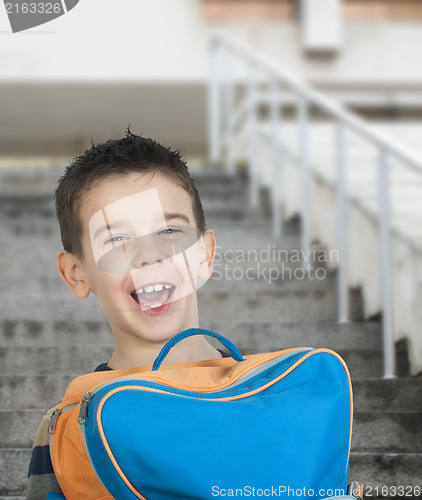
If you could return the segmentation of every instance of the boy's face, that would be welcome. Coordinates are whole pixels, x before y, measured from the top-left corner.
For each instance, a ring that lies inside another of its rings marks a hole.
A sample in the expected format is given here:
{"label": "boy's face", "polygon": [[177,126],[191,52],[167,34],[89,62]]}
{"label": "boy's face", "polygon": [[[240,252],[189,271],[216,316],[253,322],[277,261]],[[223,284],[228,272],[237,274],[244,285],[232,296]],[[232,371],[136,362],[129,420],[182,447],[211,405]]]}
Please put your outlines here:
{"label": "boy's face", "polygon": [[147,174],[131,173],[127,175],[106,179],[94,187],[84,196],[80,210],[82,233],[83,258],[80,264],[81,272],[90,289],[96,296],[116,337],[128,335],[137,337],[148,342],[165,342],[176,333],[198,323],[197,313],[196,288],[210,277],[214,242],[212,231],[203,236],[196,227],[190,195],[169,177],[158,173],[148,172]]}

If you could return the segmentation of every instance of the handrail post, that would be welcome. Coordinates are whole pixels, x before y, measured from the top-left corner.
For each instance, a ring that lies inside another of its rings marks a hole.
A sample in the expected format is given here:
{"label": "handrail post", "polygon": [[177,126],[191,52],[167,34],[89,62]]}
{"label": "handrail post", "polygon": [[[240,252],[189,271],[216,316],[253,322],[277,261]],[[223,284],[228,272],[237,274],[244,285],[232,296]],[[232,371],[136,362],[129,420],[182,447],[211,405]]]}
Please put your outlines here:
{"label": "handrail post", "polygon": [[385,149],[380,149],[378,164],[378,181],[379,203],[379,221],[380,225],[379,230],[380,274],[380,278],[382,309],[383,344],[384,358],[384,378],[395,378],[395,354],[393,332],[392,282],[391,255],[391,238],[390,223],[391,219],[390,204],[389,179],[389,165]]}
{"label": "handrail post", "polygon": [[256,98],[256,77],[255,70],[252,65],[249,65],[247,69],[248,89],[248,104],[249,122],[248,126],[249,132],[248,164],[249,174],[249,198],[250,208],[254,209],[258,208],[258,178],[257,165],[258,147],[257,140],[258,140]]}
{"label": "handrail post", "polygon": [[280,237],[282,233],[282,224],[280,210],[281,210],[280,201],[280,179],[282,164],[282,155],[280,131],[280,92],[279,85],[276,79],[273,78],[271,82],[271,111],[272,133],[273,137],[272,144],[271,180],[270,192],[271,198],[272,222],[272,233],[275,238]]}
{"label": "handrail post", "polygon": [[348,322],[348,295],[347,272],[347,207],[346,203],[347,191],[347,180],[344,133],[344,124],[339,120],[337,120],[335,130],[335,143],[336,163],[337,185],[337,229],[336,233],[337,237],[337,243],[339,255],[337,283],[338,289],[338,322],[343,323]]}
{"label": "handrail post", "polygon": [[305,268],[307,263],[307,258],[304,256],[308,254],[309,240],[309,216],[310,194],[310,168],[308,154],[308,103],[306,99],[303,95],[300,95],[298,104],[299,145],[300,178],[301,190],[301,241],[302,257],[301,259],[303,268]]}
{"label": "handrail post", "polygon": [[214,39],[210,45],[208,50],[209,60],[209,70],[210,74],[208,92],[208,129],[209,159],[212,164],[216,164],[220,159],[220,107],[219,84],[219,68],[218,53],[220,49],[220,43]]}
{"label": "handrail post", "polygon": [[225,140],[224,140],[226,156],[226,169],[230,174],[234,174],[235,170],[234,155],[234,123],[233,119],[234,101],[234,90],[233,71],[234,59],[230,51],[226,50],[224,54],[224,73],[225,77],[224,88],[224,109],[223,109],[225,128]]}

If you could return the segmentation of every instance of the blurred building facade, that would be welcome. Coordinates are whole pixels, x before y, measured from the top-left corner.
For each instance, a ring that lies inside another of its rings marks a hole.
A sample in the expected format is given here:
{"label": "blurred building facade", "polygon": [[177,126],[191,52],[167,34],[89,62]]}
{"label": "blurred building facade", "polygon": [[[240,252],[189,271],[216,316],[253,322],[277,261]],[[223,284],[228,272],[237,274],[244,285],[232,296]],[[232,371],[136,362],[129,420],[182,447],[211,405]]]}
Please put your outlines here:
{"label": "blurred building facade", "polygon": [[202,156],[206,151],[206,91],[209,72],[205,50],[210,33],[220,28],[247,42],[249,46],[279,61],[305,79],[365,116],[388,121],[415,120],[422,116],[422,67],[420,61],[422,6],[419,0],[321,0],[317,1],[271,0],[121,0],[118,4],[101,0],[83,1],[68,14],[48,24],[26,32],[5,36],[9,28],[6,13],[1,17],[2,43],[0,47],[0,155],[55,154],[76,154],[91,141],[120,135],[130,123],[133,130],[159,139],[176,147],[186,148],[191,155]]}

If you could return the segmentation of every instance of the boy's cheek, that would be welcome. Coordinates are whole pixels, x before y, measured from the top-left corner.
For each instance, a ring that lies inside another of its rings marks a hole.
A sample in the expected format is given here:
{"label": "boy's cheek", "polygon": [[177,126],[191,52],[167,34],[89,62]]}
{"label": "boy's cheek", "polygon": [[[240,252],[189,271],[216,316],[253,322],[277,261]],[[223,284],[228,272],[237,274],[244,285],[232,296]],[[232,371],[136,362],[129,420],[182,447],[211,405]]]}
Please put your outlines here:
{"label": "boy's cheek", "polygon": [[190,271],[194,281],[194,285],[196,290],[202,287],[210,277],[210,270],[208,264],[208,260],[206,250],[204,246],[202,236],[197,244],[193,246],[186,251],[186,255],[189,265]]}
{"label": "boy's cheek", "polygon": [[196,260],[192,254],[188,251],[176,255],[169,259],[174,267],[180,280],[172,298],[173,301],[181,299],[195,292],[196,287],[197,265]]}
{"label": "boy's cheek", "polygon": [[116,275],[109,275],[98,270],[96,270],[96,276],[90,281],[90,285],[92,294],[96,296],[99,300],[103,301],[112,302],[117,300],[117,291],[122,289],[122,284],[124,280],[124,276],[115,274]]}

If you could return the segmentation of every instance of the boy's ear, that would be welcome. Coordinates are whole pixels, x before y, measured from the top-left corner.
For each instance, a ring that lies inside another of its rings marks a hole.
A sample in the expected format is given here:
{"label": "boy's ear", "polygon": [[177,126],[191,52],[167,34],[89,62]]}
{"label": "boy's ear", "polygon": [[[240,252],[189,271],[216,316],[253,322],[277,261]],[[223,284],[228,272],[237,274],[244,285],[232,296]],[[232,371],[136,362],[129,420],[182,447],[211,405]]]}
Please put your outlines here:
{"label": "boy's ear", "polygon": [[213,262],[215,257],[216,251],[216,242],[215,238],[214,233],[211,229],[207,229],[202,235],[202,243],[200,253],[200,262],[198,276],[202,281],[207,281],[211,277],[213,269]]}
{"label": "boy's ear", "polygon": [[66,284],[72,294],[81,299],[84,299],[89,296],[91,290],[89,285],[81,273],[81,267],[79,259],[69,252],[63,250],[58,253],[57,260],[57,266],[59,274]]}

